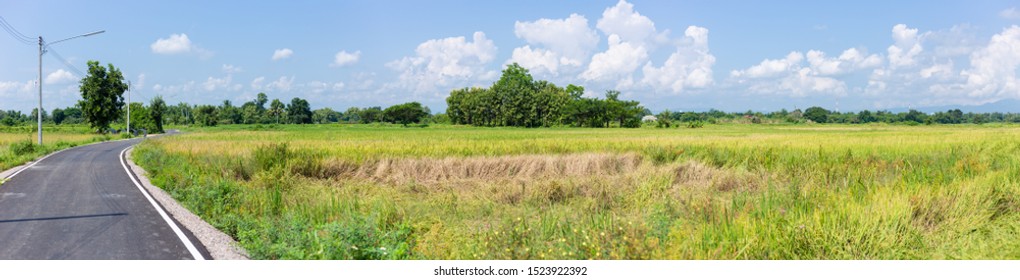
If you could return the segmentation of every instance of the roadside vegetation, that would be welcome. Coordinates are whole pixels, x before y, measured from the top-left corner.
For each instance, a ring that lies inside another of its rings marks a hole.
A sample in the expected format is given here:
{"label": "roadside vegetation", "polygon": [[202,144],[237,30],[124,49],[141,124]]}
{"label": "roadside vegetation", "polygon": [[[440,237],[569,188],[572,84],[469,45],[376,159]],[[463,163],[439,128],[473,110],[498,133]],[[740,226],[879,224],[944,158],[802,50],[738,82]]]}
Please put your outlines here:
{"label": "roadside vegetation", "polygon": [[399,125],[227,126],[194,130],[182,135],[145,142],[135,150],[135,158],[158,184],[200,217],[237,239],[256,259],[279,259],[1013,259],[1020,256],[1020,141],[1020,128],[1008,125],[784,125],[706,124],[697,129],[486,128],[438,125],[410,129]]}
{"label": "roadside vegetation", "polygon": [[83,126],[66,126],[44,126],[44,140],[43,145],[38,145],[37,138],[37,131],[35,126],[0,126],[0,171],[11,168],[58,150],[94,142],[110,140],[112,136],[92,134],[90,128]]}

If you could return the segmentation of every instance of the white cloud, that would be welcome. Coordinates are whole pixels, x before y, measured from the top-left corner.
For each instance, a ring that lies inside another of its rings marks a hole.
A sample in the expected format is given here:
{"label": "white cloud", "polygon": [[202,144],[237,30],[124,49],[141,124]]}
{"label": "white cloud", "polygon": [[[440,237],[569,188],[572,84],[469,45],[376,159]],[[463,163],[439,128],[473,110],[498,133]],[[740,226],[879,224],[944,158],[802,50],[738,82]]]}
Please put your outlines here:
{"label": "white cloud", "polygon": [[[736,80],[737,84],[745,85],[752,93],[785,95],[793,97],[803,97],[811,95],[830,95],[841,96],[845,95],[850,91],[845,81],[832,77],[867,69],[871,69],[881,66],[883,60],[877,55],[868,55],[855,48],[846,49],[839,57],[829,57],[823,52],[815,50],[809,50],[806,55],[795,51],[790,53],[782,59],[767,59],[758,64],[745,69],[732,71],[730,76]],[[874,86],[885,86],[877,81]]]}
{"label": "white cloud", "polygon": [[639,45],[628,42],[622,42],[618,35],[613,34],[608,37],[609,48],[604,52],[594,55],[588,68],[580,77],[586,80],[593,81],[609,81],[618,80],[618,85],[622,86],[628,84],[631,79],[631,74],[640,66],[648,60],[648,53],[644,46]]}
{"label": "white cloud", "polygon": [[223,72],[230,74],[242,72],[242,69],[243,68],[228,64],[223,64],[222,67],[221,66]]}
{"label": "white cloud", "polygon": [[497,49],[493,41],[487,38],[483,32],[475,32],[470,42],[464,37],[453,37],[429,40],[420,44],[415,51],[416,55],[393,61],[385,64],[390,68],[401,72],[398,81],[390,86],[410,89],[415,93],[435,91],[438,86],[446,89],[452,86],[459,85],[474,81],[495,79],[499,73],[495,71],[487,70],[486,67],[495,57]]}
{"label": "white cloud", "polygon": [[171,34],[169,38],[161,38],[149,46],[154,53],[161,54],[170,54],[187,53],[192,50],[192,43],[186,34]]}
{"label": "white cloud", "polygon": [[680,93],[686,88],[705,88],[713,83],[713,74],[712,67],[715,61],[715,57],[709,53],[708,44],[708,30],[702,27],[694,26],[689,26],[685,32],[685,38],[691,45],[679,47],[666,61],[662,67],[656,68],[649,62],[643,68],[644,77],[642,82],[650,86],[657,91],[671,91],[675,93]]}
{"label": "white cloud", "polygon": [[778,86],[778,90],[783,91],[788,91],[791,96],[800,97],[805,96],[809,93],[816,93],[842,95],[846,94],[846,86],[845,82],[833,78],[816,76],[812,75],[810,69],[801,69],[793,74],[781,80]]}
{"label": "white cloud", "polygon": [[261,76],[254,79],[253,80],[250,84],[251,89],[255,91],[258,91],[263,89],[263,84],[265,80],[265,77]]}
{"label": "white cloud", "polygon": [[330,66],[336,67],[340,67],[357,63],[360,57],[361,52],[357,51],[353,53],[350,53],[346,51],[341,51],[336,54],[333,62]]}
{"label": "white cloud", "polygon": [[275,50],[273,55],[271,59],[274,61],[283,59],[287,59],[293,55],[293,51],[292,50],[288,48],[283,48],[285,49],[279,49]]}
{"label": "white cloud", "polygon": [[202,84],[203,88],[207,91],[214,91],[218,88],[224,88],[228,86],[232,78],[228,76],[229,77],[219,78],[208,77],[206,81]]}
{"label": "white cloud", "polygon": [[333,83],[317,81],[312,81],[304,85],[313,93],[316,94],[320,94],[328,91],[333,92],[339,92],[345,88],[346,84],[342,82],[337,82]]}
{"label": "white cloud", "polygon": [[546,73],[556,76],[558,73],[560,62],[556,53],[552,51],[543,49],[533,49],[529,46],[515,48],[513,51],[512,57],[508,63],[515,62],[524,67],[530,70],[533,74]]}
{"label": "white cloud", "polygon": [[[31,80],[23,82],[13,81],[0,81],[0,97],[8,97],[25,96],[29,93],[35,92],[36,88],[36,80]],[[9,109],[8,107],[3,109]]]}
{"label": "white cloud", "polygon": [[1010,7],[1010,8],[1003,10],[999,12],[999,16],[1003,18],[1008,19],[1015,20],[1020,19],[1020,11],[1019,11],[1014,7]]}
{"label": "white cloud", "polygon": [[271,82],[264,87],[268,90],[276,89],[274,90],[278,91],[287,92],[291,91],[293,83],[295,78],[292,76],[290,77],[282,76],[277,80]]}
{"label": "white cloud", "polygon": [[784,73],[788,73],[792,70],[798,69],[800,64],[804,59],[804,55],[795,51],[788,54],[785,58],[776,60],[765,59],[760,64],[752,66],[744,70],[734,70],[730,75],[734,77],[761,78],[772,77]]}
{"label": "white cloud", "polygon": [[77,80],[77,77],[69,72],[63,69],[59,69],[53,72],[52,72],[46,76],[45,81],[44,79],[45,84],[60,84],[72,82]]}
{"label": "white cloud", "polygon": [[883,63],[881,56],[874,54],[869,55],[855,48],[851,48],[844,51],[838,58],[840,60],[846,62],[851,63],[854,68],[861,69],[866,69],[871,68],[880,67]]}
{"label": "white cloud", "polygon": [[953,71],[953,64],[951,60],[950,62],[942,64],[935,64],[929,67],[920,70],[919,75],[923,78],[927,79],[938,76],[950,75],[954,74]]}
{"label": "white cloud", "polygon": [[1020,68],[1020,42],[1020,27],[1014,25],[993,36],[987,46],[973,53],[970,57],[970,68],[961,72],[961,76],[966,78],[965,88],[967,97],[996,99],[1007,98],[1020,98],[1020,82],[1017,78],[1017,72]]}
{"label": "white cloud", "polygon": [[588,22],[585,17],[577,14],[571,14],[567,19],[541,19],[530,22],[515,22],[515,36],[524,39],[527,43],[535,46],[526,45],[515,49],[509,62],[516,62],[529,69],[535,68],[538,72],[549,71],[552,75],[556,75],[560,66],[577,68],[583,65],[597,46],[599,39],[598,34],[588,26]]}
{"label": "white cloud", "polygon": [[212,57],[213,53],[210,51],[200,48],[191,42],[187,34],[181,34],[172,34],[167,38],[160,38],[155,42],[150,45],[152,52],[158,54],[164,54],[168,55],[175,54],[186,54],[190,53],[197,54],[200,58],[205,59]]}
{"label": "white cloud", "polygon": [[887,50],[890,68],[896,68],[909,66],[913,66],[916,62],[914,58],[923,51],[917,29],[909,29],[903,24],[898,24],[893,27],[892,34],[895,44],[890,46]]}
{"label": "white cloud", "polygon": [[610,35],[615,34],[619,36],[619,40],[641,47],[650,48],[655,44],[667,41],[667,32],[659,33],[656,29],[653,22],[647,17],[633,10],[633,4],[629,3],[624,0],[620,0],[615,6],[605,9],[596,26],[600,30],[605,34]]}
{"label": "white cloud", "polygon": [[153,91],[164,94],[192,93],[196,91],[196,81],[189,81],[183,84],[173,85],[169,85],[167,86],[158,83],[152,86]]}

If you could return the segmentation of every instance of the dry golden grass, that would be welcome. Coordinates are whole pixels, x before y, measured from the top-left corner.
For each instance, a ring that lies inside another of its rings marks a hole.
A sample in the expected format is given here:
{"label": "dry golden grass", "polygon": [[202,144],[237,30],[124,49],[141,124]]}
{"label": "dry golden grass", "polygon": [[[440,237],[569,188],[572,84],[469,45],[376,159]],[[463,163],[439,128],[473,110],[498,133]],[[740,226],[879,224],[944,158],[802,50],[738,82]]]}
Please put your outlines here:
{"label": "dry golden grass", "polygon": [[641,162],[641,156],[635,153],[612,154],[585,153],[562,155],[534,155],[479,157],[449,157],[436,159],[428,158],[388,158],[357,163],[335,158],[325,160],[323,164],[326,173],[333,178],[359,178],[391,183],[401,183],[412,182],[425,183],[466,180],[494,181],[515,180],[531,180],[549,178],[574,177],[594,177],[609,176],[634,171]]}

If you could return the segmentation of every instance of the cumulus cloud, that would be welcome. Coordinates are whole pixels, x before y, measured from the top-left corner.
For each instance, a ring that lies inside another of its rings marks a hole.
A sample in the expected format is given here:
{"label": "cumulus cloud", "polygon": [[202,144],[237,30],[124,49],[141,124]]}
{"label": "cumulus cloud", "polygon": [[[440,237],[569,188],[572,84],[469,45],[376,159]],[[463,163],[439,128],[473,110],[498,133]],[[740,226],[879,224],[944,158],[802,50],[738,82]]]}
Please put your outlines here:
{"label": "cumulus cloud", "polygon": [[353,53],[350,53],[346,51],[340,51],[335,55],[333,63],[330,65],[333,67],[340,67],[350,65],[358,62],[361,52],[357,51]]}
{"label": "cumulus cloud", "polygon": [[533,49],[529,46],[524,46],[513,49],[512,56],[508,63],[515,62],[528,69],[533,73],[548,73],[556,77],[558,73],[560,62],[556,53],[552,51],[544,49]]}
{"label": "cumulus cloud", "polygon": [[1020,42],[1020,27],[1014,25],[993,36],[985,47],[973,53],[970,57],[970,68],[961,72],[961,76],[966,78],[965,89],[967,97],[1000,99],[1003,98],[1020,98],[1020,82],[1017,78],[1017,72],[1020,68]]}
{"label": "cumulus cloud", "polygon": [[586,63],[589,57],[598,44],[599,38],[598,34],[588,26],[588,21],[583,15],[572,14],[566,19],[541,19],[530,22],[515,22],[515,35],[519,38],[523,39],[529,44],[515,49],[509,62],[517,62],[523,66],[539,73],[547,72],[553,75],[557,75],[561,66],[566,67],[577,68]]}
{"label": "cumulus cloud", "polygon": [[429,40],[420,44],[415,51],[416,55],[407,57],[387,63],[387,67],[400,72],[398,81],[390,85],[402,88],[409,89],[417,93],[433,91],[438,87],[448,88],[455,85],[462,85],[466,82],[472,81],[493,79],[498,76],[498,72],[485,69],[487,65],[494,59],[497,51],[495,44],[482,32],[475,32],[472,36],[472,41],[468,41],[464,36]]}
{"label": "cumulus cloud", "polygon": [[766,59],[757,65],[752,66],[744,70],[735,70],[731,72],[731,76],[739,78],[743,77],[752,78],[763,78],[776,76],[784,73],[788,73],[792,70],[798,69],[801,63],[804,59],[804,54],[795,51],[788,54],[785,58],[773,60],[771,59]]}
{"label": "cumulus cloud", "polygon": [[730,76],[739,84],[746,85],[749,90],[757,93],[787,95],[793,97],[804,97],[810,95],[833,95],[840,96],[845,95],[850,91],[846,83],[836,77],[864,70],[877,70],[884,62],[880,55],[868,54],[856,48],[851,48],[843,51],[838,57],[827,56],[824,52],[816,50],[809,50],[806,55],[800,52],[794,51],[780,59],[765,59],[760,63],[744,69],[731,71]]}
{"label": "cumulus cloud", "polygon": [[912,29],[908,28],[903,24],[898,24],[893,27],[892,34],[895,44],[888,47],[888,58],[890,67],[895,68],[899,67],[912,66],[916,63],[914,58],[923,51],[917,29]]}
{"label": "cumulus cloud", "polygon": [[44,80],[45,84],[60,84],[72,82],[77,80],[78,78],[74,75],[69,72],[63,69],[59,69],[55,71],[48,74]]}
{"label": "cumulus cloud", "polygon": [[149,46],[154,53],[161,54],[171,54],[186,53],[192,51],[192,43],[186,34],[171,34],[169,38],[160,38]]}
{"label": "cumulus cloud", "polygon": [[596,27],[604,33],[608,35],[615,34],[619,36],[621,41],[631,42],[632,44],[647,48],[656,43],[667,42],[667,32],[658,32],[652,20],[634,10],[634,5],[623,0],[621,0],[614,6],[606,9],[597,23]]}
{"label": "cumulus cloud", "polygon": [[648,53],[644,46],[621,41],[620,36],[613,34],[608,37],[609,48],[604,52],[594,55],[588,69],[580,75],[583,79],[591,81],[608,81],[619,80],[618,85],[623,86],[632,83],[632,73],[641,65],[648,60]]}
{"label": "cumulus cloud", "polygon": [[292,50],[288,48],[283,48],[285,49],[278,49],[274,51],[274,53],[271,58],[274,61],[290,58],[293,54]]}
{"label": "cumulus cloud", "polygon": [[160,38],[155,42],[150,45],[152,52],[158,54],[170,55],[175,54],[185,54],[192,53],[198,55],[204,59],[212,56],[212,52],[198,47],[192,43],[187,34],[180,33],[182,34],[172,34],[167,38]]}
{"label": "cumulus cloud", "polygon": [[685,32],[685,38],[688,44],[677,48],[675,52],[671,54],[662,67],[655,67],[649,62],[643,68],[644,77],[642,82],[657,91],[670,91],[674,93],[680,93],[686,88],[705,88],[713,83],[712,68],[715,62],[715,57],[709,52],[708,43],[708,29],[690,25]]}
{"label": "cumulus cloud", "polygon": [[[614,87],[621,90],[650,88],[657,92],[669,91],[678,94],[685,88],[697,88],[704,87],[712,83],[712,69],[715,59],[708,51],[708,30],[702,27],[692,26],[688,27],[683,37],[671,42],[668,30],[659,32],[652,20],[634,10],[634,5],[622,0],[614,6],[605,9],[596,25],[597,29],[607,36],[608,48],[604,51],[594,55],[584,72],[579,75],[580,79],[606,84],[615,84]],[[673,43],[677,48],[664,63],[661,67],[655,67],[649,60],[652,52],[666,43]],[[634,73],[640,66],[644,75],[640,81],[635,82]]]}

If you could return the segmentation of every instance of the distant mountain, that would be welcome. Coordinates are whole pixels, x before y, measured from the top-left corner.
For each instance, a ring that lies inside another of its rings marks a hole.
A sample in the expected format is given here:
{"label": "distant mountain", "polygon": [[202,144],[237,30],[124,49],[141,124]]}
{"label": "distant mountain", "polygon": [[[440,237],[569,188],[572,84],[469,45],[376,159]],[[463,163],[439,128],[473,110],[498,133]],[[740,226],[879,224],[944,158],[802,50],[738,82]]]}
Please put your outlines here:
{"label": "distant mountain", "polygon": [[[974,113],[990,113],[994,112],[1011,113],[1020,113],[1020,100],[1014,99],[1009,99],[975,106],[953,105],[915,108],[913,109],[926,113],[943,112],[955,109],[959,109],[965,113],[971,112]],[[909,108],[894,108],[888,110],[892,112],[905,112],[909,111]]]}

